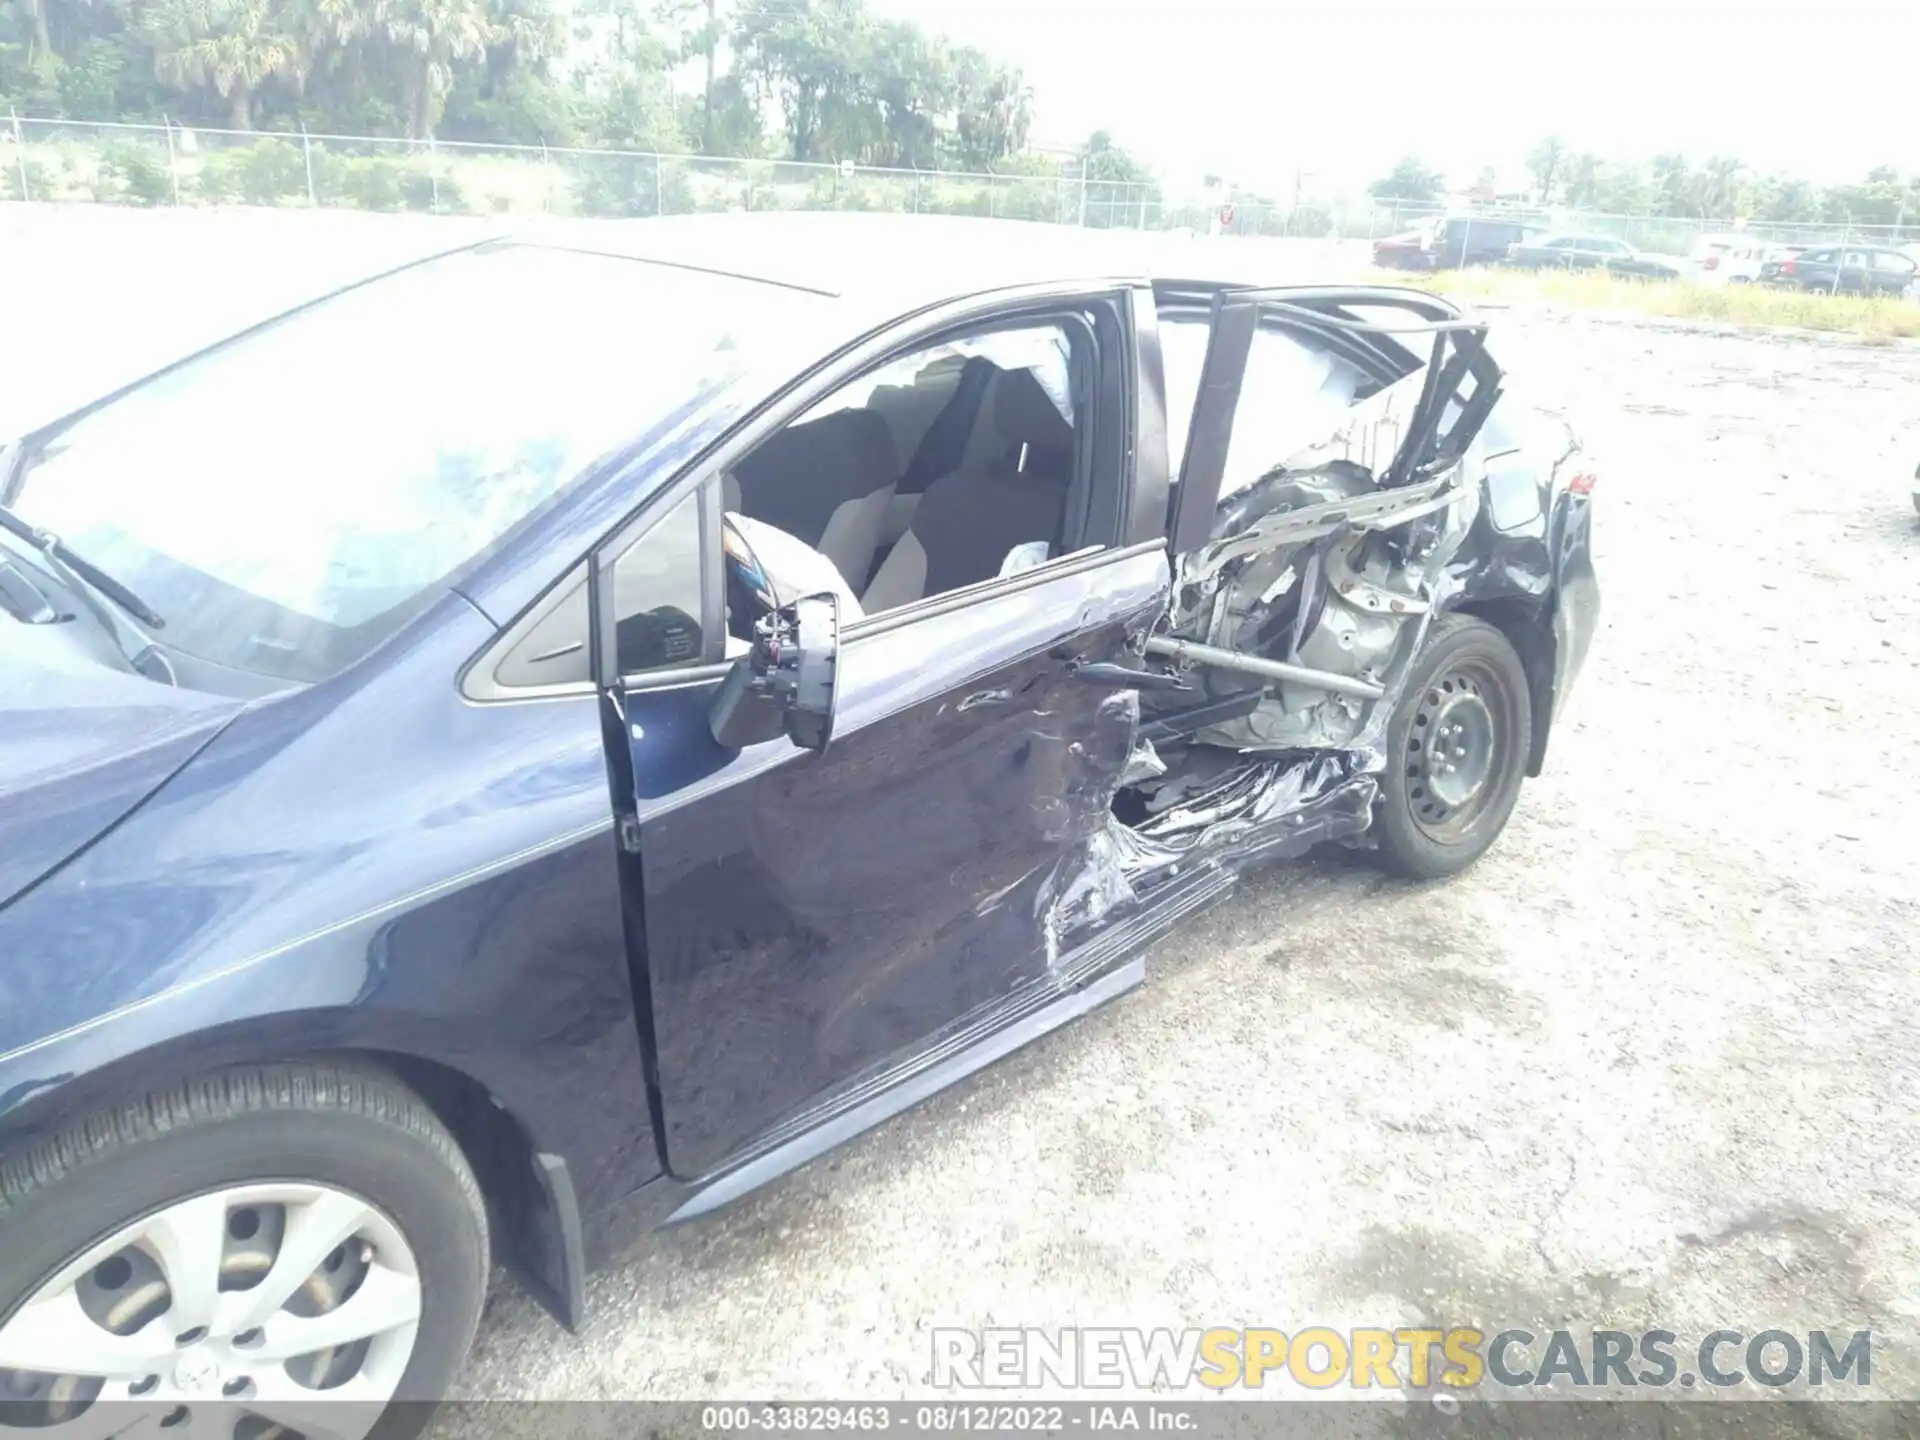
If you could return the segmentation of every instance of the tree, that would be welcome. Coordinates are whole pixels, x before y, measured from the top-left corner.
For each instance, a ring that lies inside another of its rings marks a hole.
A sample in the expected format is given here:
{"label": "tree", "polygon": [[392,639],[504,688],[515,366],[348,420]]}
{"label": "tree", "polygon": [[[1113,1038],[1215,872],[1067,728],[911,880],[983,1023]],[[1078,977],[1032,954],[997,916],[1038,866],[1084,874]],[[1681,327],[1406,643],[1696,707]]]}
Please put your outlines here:
{"label": "tree", "polygon": [[[35,49],[38,55],[45,56],[54,54],[47,9],[48,0],[20,0],[32,26]],[[30,62],[35,56],[29,55]]]}
{"label": "tree", "polygon": [[1538,194],[1538,201],[1543,207],[1553,204],[1556,183],[1562,179],[1562,170],[1567,154],[1563,141],[1556,135],[1548,135],[1526,157],[1526,166],[1533,176]]}
{"label": "tree", "polygon": [[1655,201],[1659,214],[1670,216],[1689,216],[1693,214],[1693,191],[1691,167],[1681,153],[1670,152],[1655,156],[1652,162],[1652,177]]}
{"label": "tree", "polygon": [[879,138],[865,157],[875,164],[911,168],[937,168],[942,157],[944,123],[954,104],[955,82],[951,52],[943,40],[908,22],[888,21],[870,26],[865,43],[865,87],[877,110]]}
{"label": "tree", "polygon": [[1369,193],[1378,199],[1433,201],[1438,199],[1444,194],[1444,175],[1432,169],[1416,156],[1409,155],[1401,159],[1386,176],[1374,181],[1369,187]]}
{"label": "tree", "polygon": [[1149,208],[1157,209],[1160,196],[1159,187],[1151,168],[1118,145],[1106,130],[1095,131],[1079,149],[1079,168],[1086,184],[1085,222],[1091,227],[1142,226]]}
{"label": "tree", "polygon": [[973,47],[962,47],[954,52],[954,130],[951,147],[953,158],[963,170],[984,171],[1026,148],[1031,120],[1032,93],[1018,67],[1003,64]]}
{"label": "tree", "polygon": [[1590,152],[1578,152],[1567,157],[1563,163],[1562,195],[1564,203],[1572,208],[1587,209],[1599,208],[1601,183],[1603,167],[1598,156]]}
{"label": "tree", "polygon": [[[570,36],[569,18],[554,7],[554,0],[489,0],[495,35],[477,64],[453,66],[453,81],[446,94],[436,132],[463,139],[562,144],[574,144],[597,96],[574,75],[560,81],[553,73],[554,63],[567,52]],[[657,66],[656,89],[665,92],[664,63]],[[671,95],[662,104],[671,119]]]}
{"label": "tree", "polygon": [[863,66],[870,38],[871,24],[859,0],[793,0],[790,9],[757,8],[740,11],[733,39],[737,68],[759,100],[772,102],[784,118],[791,156],[796,160],[857,158],[876,137],[878,116],[863,88]]}
{"label": "tree", "polygon": [[1743,209],[1745,167],[1738,159],[1728,156],[1710,157],[1690,180],[1689,189],[1693,213],[1701,218],[1733,217]]}
{"label": "tree", "polygon": [[578,108],[587,131],[597,144],[656,152],[674,152],[685,148],[688,128],[669,82],[673,53],[665,34],[640,24],[623,35],[619,49],[574,75]]}
{"label": "tree", "polygon": [[439,117],[457,65],[481,59],[507,33],[489,12],[484,0],[375,0],[374,28],[388,44],[399,74],[408,139],[427,139]]}
{"label": "tree", "polygon": [[307,51],[286,24],[289,17],[270,8],[270,0],[168,0],[145,11],[142,23],[154,47],[153,69],[160,81],[182,88],[209,86],[229,104],[228,119],[235,129],[252,129],[254,93],[270,78],[281,75],[300,82],[307,71]]}
{"label": "tree", "polygon": [[1654,206],[1654,192],[1647,170],[1640,165],[1600,166],[1594,188],[1594,208],[1613,214],[1640,215],[1650,213]]}

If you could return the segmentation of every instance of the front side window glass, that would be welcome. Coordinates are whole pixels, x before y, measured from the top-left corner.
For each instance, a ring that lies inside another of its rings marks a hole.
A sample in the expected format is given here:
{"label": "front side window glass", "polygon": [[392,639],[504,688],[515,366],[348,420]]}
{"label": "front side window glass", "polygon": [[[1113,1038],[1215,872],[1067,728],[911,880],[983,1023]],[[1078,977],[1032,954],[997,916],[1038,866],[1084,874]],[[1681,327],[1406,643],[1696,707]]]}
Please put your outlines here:
{"label": "front side window glass", "polygon": [[626,549],[612,568],[619,674],[628,675],[701,664],[706,648],[702,577],[711,558],[705,555],[698,493],[686,497]]}

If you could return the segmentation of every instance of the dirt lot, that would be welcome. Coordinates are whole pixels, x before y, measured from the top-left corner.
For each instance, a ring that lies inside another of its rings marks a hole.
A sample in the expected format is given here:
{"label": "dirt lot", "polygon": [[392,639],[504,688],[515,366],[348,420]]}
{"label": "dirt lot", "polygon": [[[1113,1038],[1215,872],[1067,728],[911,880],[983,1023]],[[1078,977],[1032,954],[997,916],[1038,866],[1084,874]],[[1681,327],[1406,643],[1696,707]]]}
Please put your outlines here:
{"label": "dirt lot", "polygon": [[[654,1240],[594,1282],[591,1333],[569,1340],[506,1283],[491,1303],[466,1388],[473,1397],[731,1396],[880,1397],[924,1393],[933,1325],[1454,1325],[1876,1330],[1876,1391],[1920,1397],[1920,985],[1916,965],[1920,539],[1907,485],[1920,452],[1920,353],[1507,314],[1494,341],[1518,385],[1576,413],[1605,465],[1596,497],[1604,622],[1574,709],[1501,845],[1468,877],[1433,889],[1390,884],[1340,856],[1272,871],[1152,956],[1149,987],[713,1220]],[[10,323],[1,378],[65,342]],[[54,269],[42,283],[72,297],[87,281]],[[116,282],[126,294],[143,261],[129,251]]]}

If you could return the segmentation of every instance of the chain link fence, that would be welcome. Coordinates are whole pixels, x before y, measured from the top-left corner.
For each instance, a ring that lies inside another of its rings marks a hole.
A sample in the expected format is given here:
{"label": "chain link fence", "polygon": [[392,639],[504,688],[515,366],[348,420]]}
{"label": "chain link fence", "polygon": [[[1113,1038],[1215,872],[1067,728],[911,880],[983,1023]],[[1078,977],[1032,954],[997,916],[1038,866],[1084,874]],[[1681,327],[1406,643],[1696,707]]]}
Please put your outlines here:
{"label": "chain link fence", "polygon": [[334,207],[447,214],[625,217],[750,210],[842,210],[973,215],[1107,226],[1154,227],[1159,211],[1149,186],[1086,180],[1077,174],[969,174],[571,148],[359,137],[304,132],[271,134],[168,126],[40,121],[11,117],[0,123],[0,199],[154,206]]}
{"label": "chain link fence", "polygon": [[[1062,161],[1055,173],[1003,174],[917,171],[783,161],[665,155],[631,151],[190,128],[180,126],[43,121],[10,116],[0,124],[0,199],[149,206],[333,207],[442,214],[625,217],[754,210],[839,210],[986,216],[1108,228],[1365,240],[1406,232],[1455,209],[1440,203],[1371,200],[1222,201],[1212,193],[1170,197],[1155,183],[1090,180],[1074,160]],[[1616,236],[1646,250],[1685,255],[1701,236],[1735,230],[1733,221],[1508,207],[1475,208],[1475,215],[1518,219],[1547,228]],[[1747,223],[1743,232],[1781,244],[1808,244],[1843,238],[1902,245],[1920,233],[1920,216],[1912,227]]]}

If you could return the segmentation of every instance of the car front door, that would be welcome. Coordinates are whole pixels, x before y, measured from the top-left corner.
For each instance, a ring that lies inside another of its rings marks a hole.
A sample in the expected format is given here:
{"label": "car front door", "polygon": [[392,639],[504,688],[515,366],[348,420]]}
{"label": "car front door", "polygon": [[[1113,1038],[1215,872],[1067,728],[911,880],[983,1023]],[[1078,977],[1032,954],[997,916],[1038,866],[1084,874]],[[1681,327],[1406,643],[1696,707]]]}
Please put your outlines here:
{"label": "car front door", "polygon": [[1832,289],[1838,286],[1840,278],[1839,263],[1842,251],[1834,250],[1816,250],[1803,253],[1799,258],[1795,274],[1802,288],[1811,289]]}
{"label": "car front door", "polygon": [[[781,737],[730,751],[715,740],[707,715],[726,668],[720,477],[756,440],[746,435],[666,496],[601,558],[602,656],[629,648],[606,691],[627,774],[618,779],[630,929],[655,1060],[655,1099],[670,1173],[699,1178],[746,1163],[1085,985],[1098,973],[1081,945],[1119,905],[1102,845],[1137,723],[1136,646],[1168,602],[1164,473],[1146,474],[1133,438],[1142,387],[1158,391],[1131,341],[1136,301],[1124,293],[1087,297],[1070,308],[1087,326],[1089,366],[1075,369],[1076,450],[1085,520],[1071,554],[843,625],[836,658],[837,718],[827,748],[815,753]],[[633,650],[619,626],[656,613],[672,643]],[[660,556],[643,554],[665,525],[678,527]],[[786,420],[823,396],[817,388],[789,404]],[[902,341],[872,364],[900,358]]]}

